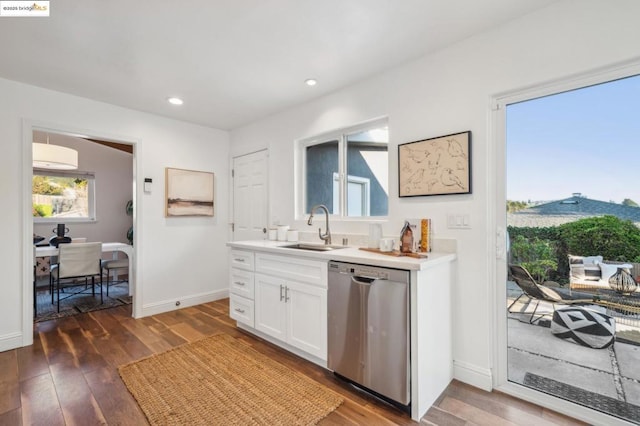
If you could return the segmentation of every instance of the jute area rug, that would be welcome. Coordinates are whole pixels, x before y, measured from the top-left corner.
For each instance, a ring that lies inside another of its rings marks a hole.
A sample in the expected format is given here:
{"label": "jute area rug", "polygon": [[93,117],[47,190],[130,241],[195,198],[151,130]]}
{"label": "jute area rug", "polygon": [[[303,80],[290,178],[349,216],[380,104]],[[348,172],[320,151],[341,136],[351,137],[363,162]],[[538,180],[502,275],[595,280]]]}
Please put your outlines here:
{"label": "jute area rug", "polygon": [[251,425],[304,425],[315,424],[334,410],[343,402],[343,398],[326,387],[256,351],[247,344],[226,334],[219,334],[119,367],[120,376],[152,425],[192,425],[196,424]]}

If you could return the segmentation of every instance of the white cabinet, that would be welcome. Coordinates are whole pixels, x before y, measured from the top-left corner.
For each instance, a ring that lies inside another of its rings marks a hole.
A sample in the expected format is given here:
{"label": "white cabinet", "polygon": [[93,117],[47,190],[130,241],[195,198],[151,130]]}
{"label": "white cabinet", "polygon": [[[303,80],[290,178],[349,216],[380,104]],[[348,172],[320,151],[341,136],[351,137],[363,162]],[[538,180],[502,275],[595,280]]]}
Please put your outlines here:
{"label": "white cabinet", "polygon": [[327,289],[284,279],[283,278],[256,273],[255,278],[255,326],[257,330],[324,360],[327,358]]}
{"label": "white cabinet", "polygon": [[287,282],[287,342],[292,345],[325,360],[327,359],[327,289],[317,287],[294,282]]}
{"label": "white cabinet", "polygon": [[286,324],[287,318],[286,313],[285,296],[286,282],[282,278],[264,275],[259,273],[256,276],[256,284],[255,299],[257,307],[255,314],[255,327],[256,329],[280,340],[286,341]]}
{"label": "white cabinet", "polygon": [[230,296],[230,317],[251,327],[255,326],[254,325],[254,255],[253,251],[239,250],[231,250],[231,265],[229,286]]}
{"label": "white cabinet", "polygon": [[252,332],[273,338],[274,343],[281,343],[290,350],[294,348],[323,361],[327,360],[327,262],[314,260],[295,256],[288,256],[234,249],[231,253],[231,266],[229,278],[230,304],[230,316],[241,324],[249,327]]}

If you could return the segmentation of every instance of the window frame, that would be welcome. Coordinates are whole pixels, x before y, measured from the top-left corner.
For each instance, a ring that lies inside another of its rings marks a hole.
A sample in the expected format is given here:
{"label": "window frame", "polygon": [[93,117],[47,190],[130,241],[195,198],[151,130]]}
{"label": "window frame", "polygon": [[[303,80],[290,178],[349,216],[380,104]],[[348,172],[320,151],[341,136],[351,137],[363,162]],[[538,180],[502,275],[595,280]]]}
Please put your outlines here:
{"label": "window frame", "polygon": [[37,224],[58,223],[62,221],[66,223],[92,223],[97,221],[95,172],[91,172],[74,170],[58,170],[38,168],[34,168],[31,176],[47,176],[71,178],[79,178],[87,180],[88,198],[88,217],[44,217],[34,216],[33,221]]}
{"label": "window frame", "polygon": [[[345,171],[347,171],[347,139],[351,135],[382,127],[388,127],[388,117],[383,117],[367,121],[356,125],[338,129],[311,137],[295,141],[296,161],[296,170],[294,183],[296,219],[301,221],[310,213],[306,211],[306,204],[307,196],[306,192],[307,158],[307,148],[312,146],[334,141],[338,141],[338,159],[339,203],[338,214],[330,213],[332,220],[343,221],[357,221],[378,222],[388,220],[388,211],[386,216],[348,216],[347,208],[347,190],[345,180]],[[387,141],[387,152],[389,152],[389,141]]]}

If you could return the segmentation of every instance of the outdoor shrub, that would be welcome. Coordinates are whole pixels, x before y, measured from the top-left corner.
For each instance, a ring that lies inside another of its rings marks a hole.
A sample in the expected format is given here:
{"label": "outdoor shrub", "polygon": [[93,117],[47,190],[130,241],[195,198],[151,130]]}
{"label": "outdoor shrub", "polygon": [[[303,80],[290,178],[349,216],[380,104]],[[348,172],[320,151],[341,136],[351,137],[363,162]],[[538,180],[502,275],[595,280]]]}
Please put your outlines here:
{"label": "outdoor shrub", "polygon": [[566,247],[567,253],[584,256],[597,255],[602,255],[605,260],[633,262],[640,260],[640,229],[629,220],[623,220],[611,215],[587,218],[564,224],[558,227],[560,237]]}
{"label": "outdoor shrub", "polygon": [[36,217],[48,217],[52,216],[53,210],[52,206],[51,205],[39,204],[34,204],[33,207],[33,216]]}
{"label": "outdoor shrub", "polygon": [[551,272],[556,270],[558,266],[556,248],[553,241],[544,239],[540,239],[536,237],[528,238],[522,235],[518,235],[512,238],[510,249],[513,263],[519,264],[526,268],[535,279],[542,282],[548,279]]}

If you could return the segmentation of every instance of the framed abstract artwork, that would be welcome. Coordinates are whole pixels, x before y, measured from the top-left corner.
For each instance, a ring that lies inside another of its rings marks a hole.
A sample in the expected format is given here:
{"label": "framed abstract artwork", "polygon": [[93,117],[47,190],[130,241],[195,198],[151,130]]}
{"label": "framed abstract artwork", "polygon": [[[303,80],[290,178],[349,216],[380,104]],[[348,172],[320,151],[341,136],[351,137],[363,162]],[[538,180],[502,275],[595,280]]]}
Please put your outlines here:
{"label": "framed abstract artwork", "polygon": [[471,131],[464,132],[401,144],[398,147],[399,197],[405,197],[458,194],[466,194],[471,193]]}
{"label": "framed abstract artwork", "polygon": [[172,168],[165,168],[165,217],[186,216],[214,216],[214,173],[209,172],[188,170]]}

